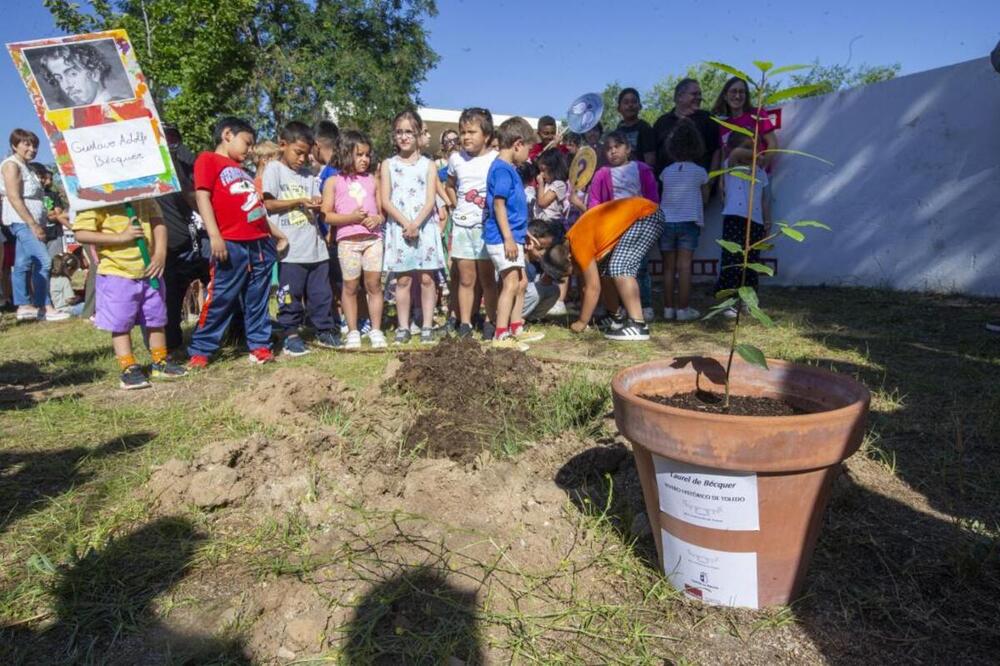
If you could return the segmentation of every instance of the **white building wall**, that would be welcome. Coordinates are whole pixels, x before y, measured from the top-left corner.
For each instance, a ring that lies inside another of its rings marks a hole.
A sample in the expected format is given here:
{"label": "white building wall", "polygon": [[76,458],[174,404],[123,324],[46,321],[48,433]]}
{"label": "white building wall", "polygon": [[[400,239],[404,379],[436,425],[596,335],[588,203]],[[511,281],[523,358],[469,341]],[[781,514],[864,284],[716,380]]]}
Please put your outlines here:
{"label": "white building wall", "polygon": [[[798,156],[781,155],[773,174],[774,220],[817,219],[831,226],[832,232],[809,228],[803,244],[784,238],[770,254],[778,260],[778,274],[767,283],[791,285],[837,284],[1000,296],[1000,76],[984,58],[839,93],[786,103],[778,136],[782,147],[813,153],[833,162],[833,168]],[[717,201],[711,208],[696,258],[718,258],[719,217]]]}

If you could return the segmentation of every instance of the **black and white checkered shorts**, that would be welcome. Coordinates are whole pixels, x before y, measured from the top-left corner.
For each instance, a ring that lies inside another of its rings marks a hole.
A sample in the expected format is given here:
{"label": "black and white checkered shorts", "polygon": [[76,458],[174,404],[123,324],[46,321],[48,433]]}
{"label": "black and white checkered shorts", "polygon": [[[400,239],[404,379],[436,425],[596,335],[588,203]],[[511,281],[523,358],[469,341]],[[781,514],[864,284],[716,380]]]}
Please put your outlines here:
{"label": "black and white checkered shorts", "polygon": [[657,245],[664,228],[664,218],[661,210],[657,209],[653,214],[639,219],[622,235],[615,247],[607,258],[599,264],[601,274],[609,277],[636,276],[650,249]]}

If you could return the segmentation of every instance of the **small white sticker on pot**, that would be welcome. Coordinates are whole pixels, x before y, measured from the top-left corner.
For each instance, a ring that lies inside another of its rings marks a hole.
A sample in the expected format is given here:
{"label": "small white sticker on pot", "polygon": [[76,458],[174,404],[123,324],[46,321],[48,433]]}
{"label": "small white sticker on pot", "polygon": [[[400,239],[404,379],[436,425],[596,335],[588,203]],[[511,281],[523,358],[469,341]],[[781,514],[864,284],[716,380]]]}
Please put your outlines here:
{"label": "small white sticker on pot", "polygon": [[709,549],[691,544],[670,534],[665,530],[661,530],[662,535],[664,572],[671,585],[689,597],[714,605],[735,607],[758,608],[757,557],[756,552],[732,552]]}
{"label": "small white sticker on pot", "polygon": [[670,516],[701,527],[723,530],[759,531],[759,515],[757,477],[753,472],[730,472],[683,463],[653,455],[660,509]]}

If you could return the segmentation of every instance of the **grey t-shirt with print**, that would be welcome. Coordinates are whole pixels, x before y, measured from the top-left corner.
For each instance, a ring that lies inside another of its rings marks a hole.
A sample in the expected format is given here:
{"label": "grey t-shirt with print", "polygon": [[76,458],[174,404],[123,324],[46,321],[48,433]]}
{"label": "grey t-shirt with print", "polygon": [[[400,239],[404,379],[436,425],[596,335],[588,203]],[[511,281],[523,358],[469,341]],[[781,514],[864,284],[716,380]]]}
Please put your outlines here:
{"label": "grey t-shirt with print", "polygon": [[[287,236],[289,243],[289,254],[281,261],[284,263],[314,263],[328,260],[329,254],[324,238],[321,236],[313,215],[301,209],[296,209],[284,213],[276,214],[269,214],[269,221],[275,225]],[[309,198],[318,194],[315,176],[305,170],[296,172],[278,160],[272,160],[265,168],[262,179],[262,189],[264,194],[279,200]]]}

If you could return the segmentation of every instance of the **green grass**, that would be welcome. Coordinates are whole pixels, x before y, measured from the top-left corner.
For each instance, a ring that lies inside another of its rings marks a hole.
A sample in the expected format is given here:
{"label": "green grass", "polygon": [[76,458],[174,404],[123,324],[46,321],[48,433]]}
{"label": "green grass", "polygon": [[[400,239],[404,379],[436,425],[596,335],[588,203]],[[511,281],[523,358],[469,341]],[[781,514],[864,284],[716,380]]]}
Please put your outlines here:
{"label": "green grass", "polygon": [[[872,412],[861,453],[835,487],[803,598],[790,607],[747,614],[682,603],[651,565],[651,541],[633,536],[642,506],[628,470],[589,480],[565,510],[579,540],[561,563],[550,568],[514,568],[487,534],[467,533],[461,525],[434,525],[435,529],[480,545],[459,550],[423,535],[429,518],[348,506],[340,522],[355,536],[340,548],[318,556],[308,546],[322,531],[295,513],[250,516],[221,528],[218,515],[189,510],[170,517],[154,517],[141,490],[153,467],[171,458],[191,459],[210,442],[279,430],[235,416],[230,401],[270,368],[250,368],[237,353],[224,358],[206,373],[140,395],[120,393],[107,337],[84,323],[14,325],[10,316],[0,319],[0,657],[4,663],[102,662],[122,642],[149,627],[171,609],[205,602],[183,583],[219,573],[259,581],[295,579],[322,589],[331,575],[368,584],[382,602],[359,607],[373,597],[332,599],[361,620],[342,627],[352,648],[324,653],[331,662],[378,657],[441,658],[485,648],[504,661],[526,663],[706,663],[745,658],[751,663],[771,663],[789,640],[806,656],[840,663],[985,661],[1000,635],[995,623],[1000,573],[1000,337],[983,331],[983,321],[1000,317],[994,302],[863,289],[764,289],[763,302],[779,326],[747,325],[744,339],[774,357],[826,367],[856,377],[873,391]],[[562,372],[561,383],[534,396],[530,426],[514,425],[497,435],[494,453],[516,460],[525,443],[571,431],[588,442],[611,442],[602,418],[610,408],[608,381],[617,368],[682,352],[723,352],[727,322],[655,324],[650,344],[610,345],[593,330],[579,337],[551,325],[530,355],[551,360]],[[316,353],[280,365],[317,368],[356,393],[381,384],[393,354]],[[337,404],[318,409],[316,423],[335,428],[354,447],[372,432],[356,410]],[[435,608],[441,623],[398,635],[384,615],[389,607]],[[237,647],[251,629],[242,619],[214,646],[217,663],[240,663]],[[474,580],[480,593],[472,602],[460,593]],[[420,567],[408,559],[409,548],[425,554]],[[312,472],[315,492],[322,497],[324,479]]]}

